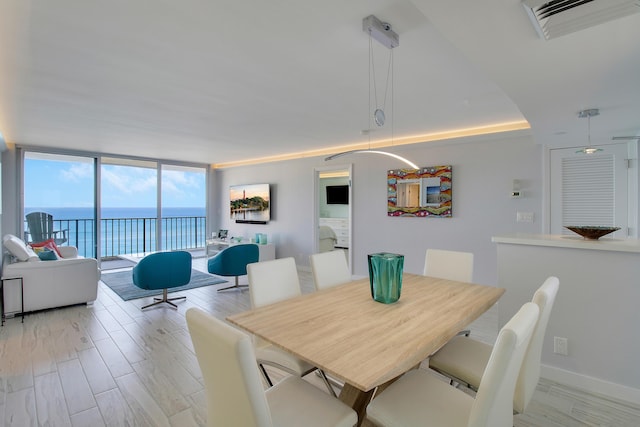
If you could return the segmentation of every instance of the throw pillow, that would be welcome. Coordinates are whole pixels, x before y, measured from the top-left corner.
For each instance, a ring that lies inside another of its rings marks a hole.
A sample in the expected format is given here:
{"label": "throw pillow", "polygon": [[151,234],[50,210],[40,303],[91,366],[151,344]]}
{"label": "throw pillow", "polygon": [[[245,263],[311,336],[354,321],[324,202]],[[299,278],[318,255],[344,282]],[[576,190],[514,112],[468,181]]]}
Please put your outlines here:
{"label": "throw pillow", "polygon": [[38,257],[43,261],[47,261],[55,260],[59,259],[55,252],[48,248],[42,248],[44,249],[38,252],[37,251]]}
{"label": "throw pillow", "polygon": [[55,243],[53,238],[42,242],[36,243],[32,243],[31,246],[35,251],[36,248],[43,247],[48,248],[54,251],[58,256],[62,258],[62,256],[58,249],[56,244]]}
{"label": "throw pillow", "polygon": [[19,238],[14,235],[8,234],[3,237],[3,244],[11,254],[21,261],[28,261],[31,255],[31,254],[24,242]]}

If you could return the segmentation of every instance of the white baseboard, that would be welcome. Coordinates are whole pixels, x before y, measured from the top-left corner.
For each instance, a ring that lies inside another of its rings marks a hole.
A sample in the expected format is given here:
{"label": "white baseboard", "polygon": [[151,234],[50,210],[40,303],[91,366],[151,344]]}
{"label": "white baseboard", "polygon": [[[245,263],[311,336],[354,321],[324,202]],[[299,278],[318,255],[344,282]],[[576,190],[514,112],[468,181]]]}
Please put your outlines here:
{"label": "white baseboard", "polygon": [[640,400],[640,389],[635,388],[607,381],[546,365],[541,365],[541,377],[546,379],[584,391],[588,393],[604,396],[631,403],[637,405]]}

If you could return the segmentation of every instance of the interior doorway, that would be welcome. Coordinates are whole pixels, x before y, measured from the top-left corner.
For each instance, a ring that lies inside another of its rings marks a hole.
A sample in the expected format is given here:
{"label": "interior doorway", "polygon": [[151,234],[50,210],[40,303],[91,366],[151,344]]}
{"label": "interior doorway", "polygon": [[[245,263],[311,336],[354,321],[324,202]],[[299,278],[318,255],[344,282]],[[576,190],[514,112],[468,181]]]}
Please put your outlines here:
{"label": "interior doorway", "polygon": [[314,213],[314,253],[330,250],[343,250],[347,259],[350,271],[352,271],[352,249],[353,245],[352,234],[352,164],[317,168],[315,170],[314,200],[315,204]]}

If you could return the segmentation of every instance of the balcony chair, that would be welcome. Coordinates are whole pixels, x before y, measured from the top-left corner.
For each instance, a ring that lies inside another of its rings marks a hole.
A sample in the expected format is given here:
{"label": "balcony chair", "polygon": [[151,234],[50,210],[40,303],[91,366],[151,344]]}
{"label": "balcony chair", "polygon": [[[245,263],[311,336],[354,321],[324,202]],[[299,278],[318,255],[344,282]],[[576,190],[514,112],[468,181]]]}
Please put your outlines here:
{"label": "balcony chair", "polygon": [[432,426],[465,427],[513,427],[513,399],[517,378],[528,346],[534,331],[539,314],[538,306],[533,303],[526,303],[506,325],[501,329],[475,398],[437,378],[434,374],[424,369],[415,369],[408,372],[373,399],[367,408],[367,418],[379,426],[415,426],[428,427]]}
{"label": "balcony chair", "polygon": [[209,273],[224,276],[235,276],[235,284],[218,290],[219,291],[230,289],[238,289],[249,285],[239,285],[238,277],[247,274],[247,264],[253,263],[259,261],[259,247],[255,244],[238,244],[232,245],[224,249],[208,260],[207,268]]}
{"label": "balcony chair", "polygon": [[162,303],[166,303],[176,308],[178,307],[171,301],[187,298],[184,296],[167,298],[168,288],[183,286],[189,283],[191,279],[192,263],[192,257],[190,253],[186,251],[173,251],[169,252],[159,252],[150,254],[141,259],[136,266],[132,269],[133,282],[139,288],[148,290],[163,289],[162,298],[154,298],[155,302],[141,307],[143,309]]}
{"label": "balcony chair", "polygon": [[205,385],[207,404],[207,422],[209,426],[264,426],[351,427],[357,423],[357,415],[351,408],[298,377],[289,376],[264,392],[255,363],[255,356],[250,337],[246,334],[197,308],[189,308],[186,313],[186,320]]}
{"label": "balcony chair", "polygon": [[52,238],[56,245],[60,245],[67,242],[67,230],[54,230],[54,223],[52,215],[44,212],[30,212],[26,217],[28,228],[28,234],[30,237],[30,242],[36,243],[46,241]]}
{"label": "balcony chair", "polygon": [[[301,295],[300,284],[294,257],[285,258],[249,264],[247,268],[249,283],[249,289],[251,304],[253,308],[259,307],[271,304]],[[317,368],[263,340],[256,337],[254,344],[258,365],[266,382],[272,387],[273,384],[263,365],[271,366],[300,377],[304,376],[317,369]],[[335,392],[324,372],[318,368],[321,377],[330,393],[335,397]]]}
{"label": "balcony chair", "polygon": [[344,251],[340,250],[333,250],[335,251],[324,252],[310,255],[310,261],[314,282],[316,290],[320,290],[341,284],[347,283],[351,281],[351,276]]}
{"label": "balcony chair", "polygon": [[[532,300],[539,308],[540,314],[536,327],[517,380],[516,391],[514,397],[514,410],[519,413],[523,413],[530,402],[540,377],[540,363],[543,341],[550,314],[559,288],[559,279],[553,276],[546,279],[542,286],[535,293]],[[465,383],[472,389],[477,390],[492,350],[491,346],[468,337],[456,337],[431,357],[429,361],[429,367],[459,383]]]}

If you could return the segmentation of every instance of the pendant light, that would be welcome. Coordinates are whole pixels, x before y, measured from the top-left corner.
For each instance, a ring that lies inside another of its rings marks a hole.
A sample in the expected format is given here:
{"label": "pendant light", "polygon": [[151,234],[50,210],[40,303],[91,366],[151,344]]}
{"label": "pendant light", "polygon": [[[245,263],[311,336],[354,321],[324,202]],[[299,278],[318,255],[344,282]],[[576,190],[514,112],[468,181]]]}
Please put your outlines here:
{"label": "pendant light", "polygon": [[600,151],[604,150],[600,148],[592,147],[591,142],[591,138],[590,123],[591,117],[599,115],[599,109],[587,109],[579,112],[578,115],[579,118],[587,118],[588,126],[588,146],[576,151],[576,153],[589,154],[593,154]]}
{"label": "pendant light", "polygon": [[[325,158],[326,161],[347,155],[368,153],[388,156],[402,161],[413,169],[420,169],[417,165],[401,156],[384,151],[376,150],[371,150],[371,118],[380,127],[384,126],[386,119],[385,110],[389,81],[391,78],[391,88],[392,110],[393,110],[393,53],[392,49],[399,46],[399,36],[391,28],[390,24],[382,22],[373,15],[370,15],[363,19],[363,30],[369,34],[369,128],[365,131],[369,138],[369,149],[361,149],[342,152],[334,154]],[[377,90],[375,78],[375,68],[373,62],[373,52],[372,39],[375,39],[390,50],[389,62],[385,87],[385,91],[382,105],[378,104]],[[372,74],[373,76],[374,99],[376,107],[372,115],[371,100]],[[392,111],[391,120],[391,139],[393,144],[393,111]]]}

